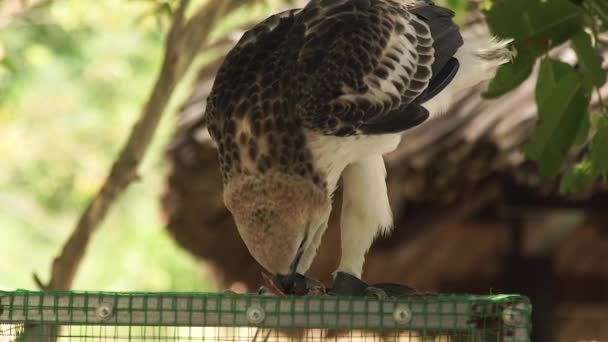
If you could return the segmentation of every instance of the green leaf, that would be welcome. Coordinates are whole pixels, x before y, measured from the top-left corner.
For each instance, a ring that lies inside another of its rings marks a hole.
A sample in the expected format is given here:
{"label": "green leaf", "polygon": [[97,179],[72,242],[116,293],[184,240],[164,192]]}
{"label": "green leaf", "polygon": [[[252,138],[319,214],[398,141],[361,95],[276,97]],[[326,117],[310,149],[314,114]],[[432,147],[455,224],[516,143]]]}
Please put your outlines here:
{"label": "green leaf", "polygon": [[587,140],[589,136],[591,125],[590,119],[588,114],[586,114],[582,119],[581,125],[580,125],[575,138],[574,145],[580,145],[584,144]]}
{"label": "green leaf", "polygon": [[585,32],[582,29],[576,36],[572,38],[572,45],[578,56],[578,62],[583,75],[585,85],[590,92],[593,87],[601,87],[606,81],[606,71],[602,69],[600,57],[594,50],[591,43],[591,37]]}
{"label": "green leaf", "polygon": [[467,2],[462,0],[447,0],[447,7],[454,11],[456,14],[454,21],[459,24],[463,23],[463,18],[467,13]]}
{"label": "green leaf", "polygon": [[17,65],[10,56],[4,56],[4,58],[2,59],[0,59],[0,66],[5,68],[9,71],[13,72],[17,72],[18,71],[18,67]]}
{"label": "green leaf", "polygon": [[581,161],[569,170],[566,173],[561,180],[560,185],[560,192],[564,194],[580,192],[593,183],[597,177],[608,174],[608,119],[603,117],[599,117],[594,120],[594,126],[598,128],[591,142],[589,153],[585,155]]}
{"label": "green leaf", "polygon": [[598,17],[602,22],[604,30],[608,30],[608,2],[605,0],[585,0],[586,3],[590,9],[592,13]]}
{"label": "green leaf", "polygon": [[[569,64],[553,59],[546,59],[541,64],[541,65],[538,77],[537,86],[535,91],[536,103],[540,106],[545,104],[545,99],[550,99],[553,95],[553,91],[559,81],[574,70]],[[548,112],[539,107],[539,115]]]}
{"label": "green leaf", "polygon": [[492,0],[481,0],[481,2],[479,5],[479,7],[481,10],[488,11],[492,8],[493,4]]}
{"label": "green leaf", "polygon": [[583,10],[567,0],[552,0],[548,1],[534,0],[506,0],[494,3],[491,9],[486,12],[488,23],[494,33],[503,38],[514,38],[518,40],[524,40],[533,45],[543,44],[550,40],[554,46],[563,42],[575,34],[582,27]]}
{"label": "green leaf", "polygon": [[157,9],[157,13],[160,15],[166,15],[167,17],[171,17],[173,14],[173,10],[171,6],[168,2],[164,2],[159,5]]}
{"label": "green leaf", "polygon": [[513,90],[522,84],[531,74],[536,58],[530,50],[522,50],[518,52],[517,57],[510,63],[502,65],[498,70],[495,77],[490,83],[487,90],[483,95],[486,98],[495,98]]}
{"label": "green leaf", "polygon": [[592,162],[588,158],[584,158],[583,160],[575,165],[565,173],[560,182],[560,193],[564,194],[568,194],[580,192],[583,190],[593,182],[596,176],[594,172]]}
{"label": "green leaf", "polygon": [[529,158],[538,162],[540,173],[545,176],[552,177],[558,173],[565,155],[575,142],[586,124],[588,101],[580,77],[572,67],[564,63],[550,59],[546,59],[541,66],[536,92],[539,117],[539,121],[530,139],[523,149]]}
{"label": "green leaf", "polygon": [[591,144],[590,153],[590,157],[598,173],[604,173],[608,172],[608,119],[603,118],[592,140]]}

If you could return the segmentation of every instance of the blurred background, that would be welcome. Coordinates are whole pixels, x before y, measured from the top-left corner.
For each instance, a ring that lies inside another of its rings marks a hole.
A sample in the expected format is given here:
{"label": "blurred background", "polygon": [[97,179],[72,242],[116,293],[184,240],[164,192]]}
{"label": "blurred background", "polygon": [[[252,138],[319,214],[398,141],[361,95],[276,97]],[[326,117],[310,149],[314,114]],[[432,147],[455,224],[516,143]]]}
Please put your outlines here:
{"label": "blurred background", "polygon": [[[481,100],[484,85],[462,95],[448,116],[407,134],[399,149],[387,157],[391,203],[396,216],[394,236],[377,241],[366,263],[365,278],[371,282],[388,281],[406,283],[425,291],[481,293],[520,292],[533,298],[537,341],[608,340],[608,193],[605,184],[595,184],[576,196],[563,197],[554,181],[541,179],[534,165],[519,152],[536,121],[533,80],[504,97],[490,101]],[[32,274],[48,279],[51,264],[91,196],[98,190],[149,94],[160,67],[174,0],[0,0],[0,289],[37,289]],[[215,150],[199,121],[220,59],[248,26],[288,6],[302,5],[302,1],[257,0],[221,19],[208,38],[208,43],[177,90],[139,173],[141,177],[120,198],[92,240],[74,282],[73,289],[113,291],[216,291],[227,288],[239,291],[254,290],[259,286],[261,270],[246,251],[221,200],[221,184]],[[338,217],[333,214],[329,233],[310,274],[331,285],[331,273],[337,264]],[[457,19],[469,35],[486,34],[477,1],[449,0],[436,1],[457,11]],[[573,55],[566,47],[555,52],[567,60]],[[339,213],[340,197],[337,193],[335,212]],[[195,5],[215,0],[198,0]]]}
{"label": "blurred background", "polygon": [[[142,107],[160,68],[166,33],[176,1],[154,0],[112,0],[92,1],[70,0],[0,0],[0,146],[0,288],[35,288],[32,272],[47,280],[52,259],[57,254],[87,202],[99,188]],[[93,290],[211,290],[218,286],[204,273],[204,265],[174,243],[163,228],[165,224],[158,202],[167,168],[163,160],[163,152],[176,125],[176,109],[191,89],[192,76],[177,91],[140,170],[141,178],[120,199],[101,229],[103,233],[95,236],[75,280],[74,288]],[[278,1],[260,2],[246,12],[242,11],[223,21],[216,31],[218,37],[244,23],[263,19],[281,5]],[[201,52],[197,63],[202,66],[219,51]],[[194,6],[205,1],[193,1]]]}
{"label": "blurred background", "polygon": [[[0,288],[35,288],[32,273],[38,272],[43,280],[48,278],[52,258],[57,254],[86,203],[98,189],[144,102],[158,71],[162,55],[167,17],[156,11],[159,4],[152,1],[107,0],[99,1],[20,1],[2,0],[0,4],[0,152],[0,256]],[[79,289],[102,290],[203,290],[211,288],[211,283],[201,273],[200,263],[173,243],[165,233],[157,199],[160,192],[164,173],[162,152],[176,120],[174,115],[167,115],[141,171],[143,178],[126,192],[103,225],[103,234],[96,235],[73,287]]]}

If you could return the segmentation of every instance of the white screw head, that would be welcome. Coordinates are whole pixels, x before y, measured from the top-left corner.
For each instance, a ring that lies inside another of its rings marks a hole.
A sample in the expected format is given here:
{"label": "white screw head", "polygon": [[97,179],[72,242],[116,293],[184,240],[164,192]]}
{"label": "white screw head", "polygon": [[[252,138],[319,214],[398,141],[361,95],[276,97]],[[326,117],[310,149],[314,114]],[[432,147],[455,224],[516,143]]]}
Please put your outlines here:
{"label": "white screw head", "polygon": [[104,321],[109,319],[113,314],[113,306],[111,303],[103,302],[101,303],[100,303],[96,310],[96,314],[99,320]]}
{"label": "white screw head", "polygon": [[410,309],[406,306],[402,305],[398,305],[395,309],[393,313],[393,317],[395,321],[399,324],[406,324],[410,322],[412,318],[412,314]]}
{"label": "white screw head", "polygon": [[519,312],[518,311],[516,307],[508,307],[503,310],[502,317],[503,323],[509,326],[520,326],[524,324],[525,324],[525,317]]}
{"label": "white screw head", "polygon": [[254,324],[258,324],[264,321],[265,317],[265,312],[262,307],[261,307],[257,305],[252,305],[247,309],[246,316],[249,323]]}

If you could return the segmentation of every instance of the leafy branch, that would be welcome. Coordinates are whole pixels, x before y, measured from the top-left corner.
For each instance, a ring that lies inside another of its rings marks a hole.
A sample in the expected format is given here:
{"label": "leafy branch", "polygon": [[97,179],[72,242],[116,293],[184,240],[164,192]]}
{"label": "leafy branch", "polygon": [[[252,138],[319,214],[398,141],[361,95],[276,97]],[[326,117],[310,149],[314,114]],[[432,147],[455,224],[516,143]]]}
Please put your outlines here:
{"label": "leafy branch", "polygon": [[117,159],[112,166],[106,179],[98,192],[89,203],[64,246],[60,254],[53,261],[50,280],[46,285],[34,274],[36,282],[42,289],[59,290],[69,289],[92,235],[107,215],[112,205],[130,184],[138,178],[137,169],[147,150],[162,116],[177,85],[186,74],[193,61],[206,42],[211,31],[224,14],[230,12],[244,4],[246,0],[209,1],[200,7],[188,18],[185,16],[190,0],[181,0],[173,16],[172,24],[167,37],[164,59],[160,73],[144,107]]}
{"label": "leafy branch", "polygon": [[[536,85],[536,100],[538,112],[538,122],[523,150],[527,157],[537,162],[540,174],[550,179],[560,176],[560,191],[565,194],[581,191],[599,179],[607,180],[608,172],[608,109],[600,91],[607,81],[606,70],[602,70],[602,61],[600,53],[601,33],[608,28],[608,2],[601,0],[494,0],[489,4],[486,0],[486,16],[491,30],[499,37],[512,39],[518,55],[513,62],[500,68],[484,96],[490,98],[496,98],[516,88],[530,76],[535,65],[540,61],[540,69]],[[567,43],[576,52],[577,62],[574,66],[552,57],[551,51]],[[579,162],[574,165],[565,165],[565,156],[575,149],[581,150]],[[598,98],[600,108],[598,113],[590,113],[591,100],[595,93]]]}

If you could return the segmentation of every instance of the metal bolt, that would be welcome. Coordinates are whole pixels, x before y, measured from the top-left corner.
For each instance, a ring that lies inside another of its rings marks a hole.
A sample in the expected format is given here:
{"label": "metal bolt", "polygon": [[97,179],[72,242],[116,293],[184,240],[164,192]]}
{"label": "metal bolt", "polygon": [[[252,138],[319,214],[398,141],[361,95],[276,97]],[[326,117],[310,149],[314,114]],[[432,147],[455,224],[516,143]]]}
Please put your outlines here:
{"label": "metal bolt", "polygon": [[509,326],[520,326],[524,324],[525,322],[525,317],[518,311],[516,307],[511,307],[504,308],[502,315],[502,319],[505,324]]}
{"label": "metal bolt", "polygon": [[263,308],[257,305],[251,305],[247,310],[246,314],[248,322],[252,324],[258,324],[264,321],[265,317],[265,312]]}
{"label": "metal bolt", "polygon": [[405,324],[409,323],[412,318],[412,314],[410,309],[403,305],[401,305],[396,307],[395,311],[393,313],[393,317],[395,321],[399,324]]}
{"label": "metal bolt", "polygon": [[113,314],[113,306],[111,303],[103,302],[97,307],[96,312],[97,318],[102,321],[108,320]]}

